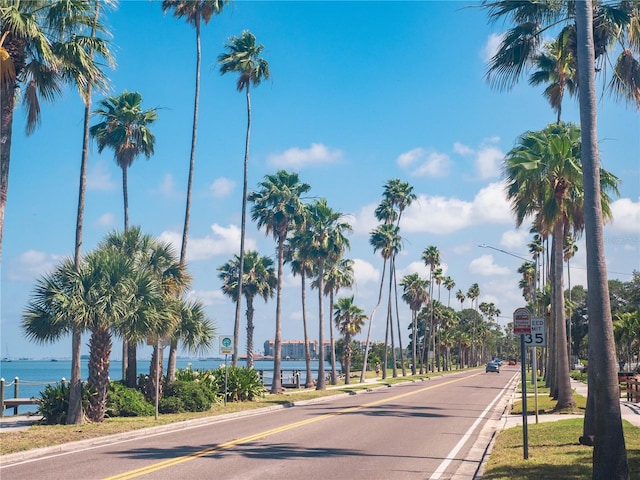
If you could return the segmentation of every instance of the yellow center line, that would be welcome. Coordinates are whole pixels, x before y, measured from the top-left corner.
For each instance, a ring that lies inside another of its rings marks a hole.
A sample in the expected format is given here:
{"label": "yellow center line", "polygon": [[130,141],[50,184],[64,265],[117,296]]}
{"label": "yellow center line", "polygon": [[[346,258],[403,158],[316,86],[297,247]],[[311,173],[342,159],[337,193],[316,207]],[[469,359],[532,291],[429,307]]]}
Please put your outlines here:
{"label": "yellow center line", "polygon": [[222,443],[218,445],[182,456],[151,464],[147,466],[132,470],[113,476],[104,478],[104,480],[126,480],[135,478],[160,470],[183,463],[224,450],[270,436],[275,434],[294,429],[340,415],[360,410],[399,399],[453,383],[478,375],[479,373],[439,383],[413,391],[404,393],[388,398],[382,399],[356,406],[343,409],[336,412],[321,415],[297,422],[289,424],[237,439]]}

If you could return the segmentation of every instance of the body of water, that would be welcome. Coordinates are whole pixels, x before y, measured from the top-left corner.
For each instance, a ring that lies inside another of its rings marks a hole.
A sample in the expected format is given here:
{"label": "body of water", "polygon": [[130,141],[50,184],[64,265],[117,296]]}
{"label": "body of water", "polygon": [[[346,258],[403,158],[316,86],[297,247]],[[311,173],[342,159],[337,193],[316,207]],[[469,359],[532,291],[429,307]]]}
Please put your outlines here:
{"label": "body of water", "polygon": [[[14,397],[14,379],[18,376],[18,397],[23,398],[35,397],[39,398],[46,385],[59,382],[64,378],[69,380],[71,372],[71,359],[58,359],[56,360],[21,360],[1,361],[0,366],[0,375],[5,381],[5,398]],[[211,358],[201,359],[177,358],[177,369],[209,370],[217,368],[225,363],[224,359]],[[301,382],[303,386],[306,379],[306,361],[290,360],[282,360],[281,366],[284,383],[295,383],[293,372],[299,371],[301,376]],[[273,377],[273,360],[255,360],[254,369],[264,371],[264,380],[266,384],[270,384]],[[121,380],[122,365],[120,360],[112,360],[110,364],[110,375],[112,380]],[[149,372],[150,360],[137,360],[137,368],[138,374]],[[86,380],[88,376],[88,359],[83,358],[81,365],[81,380]],[[19,406],[18,414],[23,414],[36,411],[37,406]],[[318,370],[318,361],[312,361],[311,368],[315,375]],[[331,369],[330,362],[325,362],[325,373],[330,375]],[[5,416],[13,415],[14,409],[8,409],[3,412]],[[246,361],[240,360],[238,366],[246,366]],[[164,371],[166,372],[167,360],[165,356]],[[231,365],[230,356],[226,364]]]}

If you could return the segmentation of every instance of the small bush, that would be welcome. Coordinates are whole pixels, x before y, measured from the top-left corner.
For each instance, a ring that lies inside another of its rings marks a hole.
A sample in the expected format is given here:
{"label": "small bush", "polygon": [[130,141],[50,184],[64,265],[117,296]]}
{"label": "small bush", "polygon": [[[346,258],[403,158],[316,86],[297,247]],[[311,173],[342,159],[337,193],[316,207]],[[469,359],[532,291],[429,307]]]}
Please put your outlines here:
{"label": "small bush", "polygon": [[266,390],[256,370],[243,367],[226,367],[222,366],[210,372],[214,386],[215,390],[220,396],[224,397],[225,389],[225,369],[228,375],[227,382],[227,401],[250,401],[257,397],[263,396]]}
{"label": "small bush", "polygon": [[149,416],[154,414],[155,408],[148,402],[140,391],[132,388],[127,387],[121,382],[111,382],[108,392],[105,416],[110,417],[122,417]]}
{"label": "small bush", "polygon": [[[67,414],[69,406],[69,402],[70,386],[69,382],[46,385],[44,392],[40,392],[41,401],[38,407],[38,412],[42,417],[41,422],[48,425],[62,424],[66,424]],[[82,408],[86,410],[88,403],[89,391],[84,384],[82,387]]]}
{"label": "small bush", "polygon": [[178,380],[165,386],[163,399],[163,405],[173,405],[174,409],[178,403],[174,400],[168,400],[172,397],[178,398],[182,403],[182,411],[195,412],[205,411],[210,409],[215,399],[215,395],[212,390],[205,385],[199,382],[193,382]]}
{"label": "small bush", "polygon": [[185,411],[184,405],[180,397],[165,397],[160,398],[158,408],[159,412],[163,414],[180,413]]}

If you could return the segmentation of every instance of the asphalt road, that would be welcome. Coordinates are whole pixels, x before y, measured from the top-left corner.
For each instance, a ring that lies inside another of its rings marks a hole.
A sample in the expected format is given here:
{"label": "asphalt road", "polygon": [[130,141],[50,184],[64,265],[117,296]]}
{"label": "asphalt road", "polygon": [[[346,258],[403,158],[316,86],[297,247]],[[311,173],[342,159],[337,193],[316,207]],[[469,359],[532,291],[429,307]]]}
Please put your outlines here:
{"label": "asphalt road", "polygon": [[215,423],[61,453],[4,466],[0,470],[1,480],[42,480],[143,479],[288,480],[378,479],[386,480],[450,478],[468,463],[469,454],[486,420],[502,413],[496,411],[497,405],[518,372],[516,367],[504,367],[501,374],[476,371],[450,375],[426,381],[400,384],[391,388],[378,388],[355,395],[349,395],[251,416],[227,419]]}

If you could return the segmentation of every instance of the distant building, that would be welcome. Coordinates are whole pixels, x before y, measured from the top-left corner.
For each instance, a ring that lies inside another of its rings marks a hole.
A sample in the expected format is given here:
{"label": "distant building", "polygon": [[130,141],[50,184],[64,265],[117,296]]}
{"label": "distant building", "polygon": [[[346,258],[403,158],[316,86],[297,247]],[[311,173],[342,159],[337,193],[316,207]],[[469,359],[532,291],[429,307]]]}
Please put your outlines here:
{"label": "distant building", "polygon": [[[305,360],[305,345],[303,340],[291,340],[289,341],[281,341],[281,358],[287,358],[299,360]],[[268,340],[264,342],[264,356],[274,356],[274,340]],[[310,355],[312,359],[317,359],[319,354],[318,347],[318,342],[312,339],[309,343]],[[325,357],[328,361],[330,357],[330,341],[324,341]]]}

